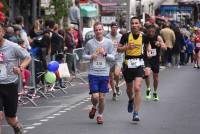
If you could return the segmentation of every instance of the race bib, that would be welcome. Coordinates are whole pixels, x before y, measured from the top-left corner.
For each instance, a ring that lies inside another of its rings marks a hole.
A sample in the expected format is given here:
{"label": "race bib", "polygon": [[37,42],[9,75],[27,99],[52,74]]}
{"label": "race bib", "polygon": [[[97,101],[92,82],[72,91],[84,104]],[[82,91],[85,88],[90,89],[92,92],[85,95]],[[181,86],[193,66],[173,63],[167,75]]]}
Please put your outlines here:
{"label": "race bib", "polygon": [[151,56],[156,56],[157,54],[157,53],[156,49],[152,49],[151,52]]}
{"label": "race bib", "polygon": [[196,47],[199,47],[200,49],[200,43],[196,43]]}
{"label": "race bib", "polygon": [[100,58],[93,61],[93,68],[96,69],[102,69],[106,67],[106,59],[104,58]]}
{"label": "race bib", "polygon": [[7,78],[7,72],[6,65],[2,64],[0,64],[0,80],[3,80]]}
{"label": "race bib", "polygon": [[136,68],[140,66],[144,65],[144,61],[143,60],[135,59],[129,59],[128,62],[128,68]]}

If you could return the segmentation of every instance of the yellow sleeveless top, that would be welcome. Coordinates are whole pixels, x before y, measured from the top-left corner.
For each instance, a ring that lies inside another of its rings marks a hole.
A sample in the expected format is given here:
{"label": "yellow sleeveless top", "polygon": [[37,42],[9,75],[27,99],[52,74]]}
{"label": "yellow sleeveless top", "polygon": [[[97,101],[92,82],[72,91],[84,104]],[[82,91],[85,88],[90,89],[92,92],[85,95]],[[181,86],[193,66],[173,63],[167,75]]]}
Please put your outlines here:
{"label": "yellow sleeveless top", "polygon": [[142,53],[143,49],[143,40],[141,32],[139,36],[137,39],[134,39],[132,33],[130,33],[128,37],[128,45],[133,44],[134,44],[135,48],[131,50],[127,50],[126,53],[127,56],[138,56],[142,55],[143,51]]}

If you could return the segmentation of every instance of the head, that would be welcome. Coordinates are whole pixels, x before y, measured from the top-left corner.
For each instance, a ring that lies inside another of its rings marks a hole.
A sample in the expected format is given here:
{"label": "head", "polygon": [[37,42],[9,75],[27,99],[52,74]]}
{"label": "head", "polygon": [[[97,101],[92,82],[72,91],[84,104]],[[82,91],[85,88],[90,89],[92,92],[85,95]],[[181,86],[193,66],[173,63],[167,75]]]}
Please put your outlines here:
{"label": "head", "polygon": [[6,33],[9,35],[13,35],[14,33],[14,28],[10,26],[6,28]]}
{"label": "head", "polygon": [[102,40],[103,38],[104,29],[103,28],[103,24],[100,22],[95,22],[93,26],[93,31],[94,29],[95,36],[97,40]]}
{"label": "head", "polygon": [[147,35],[150,37],[154,37],[156,33],[156,26],[153,24],[150,25],[146,27],[147,31]]}
{"label": "head", "polygon": [[141,24],[140,19],[137,17],[132,17],[130,22],[131,24],[131,30],[133,34],[138,34],[140,32]]}
{"label": "head", "polygon": [[66,32],[72,34],[73,34],[74,30],[74,26],[75,25],[71,24],[66,28]]}
{"label": "head", "polygon": [[79,6],[80,0],[75,0],[75,5],[78,6]]}
{"label": "head", "polygon": [[14,31],[16,35],[19,35],[22,28],[20,25],[13,25]]}
{"label": "head", "polygon": [[24,24],[24,17],[22,16],[17,16],[15,19],[16,24],[21,25],[23,26]]}
{"label": "head", "polygon": [[118,28],[118,24],[116,22],[112,22],[111,25],[111,35],[115,36],[117,33]]}

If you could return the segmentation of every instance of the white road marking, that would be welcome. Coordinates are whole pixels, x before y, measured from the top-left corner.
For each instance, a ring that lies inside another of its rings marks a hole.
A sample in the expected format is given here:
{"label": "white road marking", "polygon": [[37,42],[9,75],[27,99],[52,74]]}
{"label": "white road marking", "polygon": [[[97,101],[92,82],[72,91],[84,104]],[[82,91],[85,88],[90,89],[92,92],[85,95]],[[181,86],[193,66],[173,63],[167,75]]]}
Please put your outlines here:
{"label": "white road marking", "polygon": [[36,128],[33,126],[29,126],[31,127],[26,127],[23,129],[27,130],[30,130]]}
{"label": "white road marking", "polygon": [[49,120],[47,119],[43,119],[39,121],[43,122],[47,122]]}
{"label": "white road marking", "polygon": [[34,123],[31,125],[36,126],[42,125],[42,123]]}

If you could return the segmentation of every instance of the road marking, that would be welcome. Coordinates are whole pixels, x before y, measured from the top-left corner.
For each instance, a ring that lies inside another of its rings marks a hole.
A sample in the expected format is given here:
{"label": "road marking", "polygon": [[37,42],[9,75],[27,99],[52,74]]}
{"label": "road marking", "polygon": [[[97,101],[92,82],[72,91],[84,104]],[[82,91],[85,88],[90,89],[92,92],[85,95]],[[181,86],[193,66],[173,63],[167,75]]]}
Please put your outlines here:
{"label": "road marking", "polygon": [[58,116],[62,114],[57,113],[52,115],[57,116]]}
{"label": "road marking", "polygon": [[47,119],[43,119],[39,121],[43,122],[47,122],[49,120]]}
{"label": "road marking", "polygon": [[68,111],[59,111],[60,113],[64,113]]}
{"label": "road marking", "polygon": [[45,117],[48,119],[52,119],[56,117],[54,116]]}
{"label": "road marking", "polygon": [[27,130],[30,130],[36,128],[33,126],[29,126],[31,127],[26,127],[23,129]]}
{"label": "road marking", "polygon": [[36,126],[42,125],[42,123],[34,123],[31,125]]}

